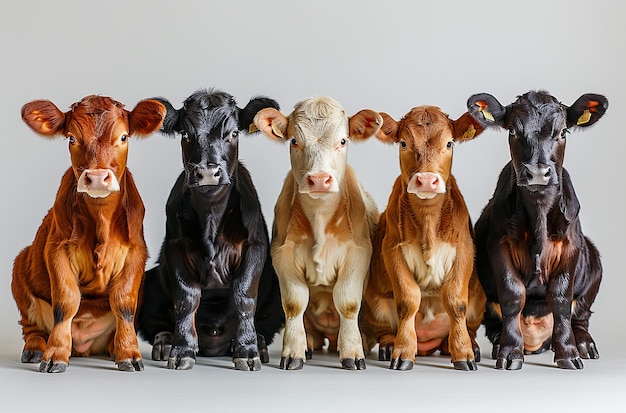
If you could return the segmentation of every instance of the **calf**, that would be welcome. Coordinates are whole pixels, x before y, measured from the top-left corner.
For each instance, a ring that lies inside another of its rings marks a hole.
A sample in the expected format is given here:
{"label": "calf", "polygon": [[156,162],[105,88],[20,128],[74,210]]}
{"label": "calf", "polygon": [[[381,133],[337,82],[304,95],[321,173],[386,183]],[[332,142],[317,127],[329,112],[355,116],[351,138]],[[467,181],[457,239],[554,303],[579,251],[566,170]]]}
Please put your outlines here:
{"label": "calf", "polygon": [[166,360],[169,369],[190,369],[194,366],[196,354],[207,356],[232,355],[237,370],[259,370],[262,362],[269,362],[267,346],[283,323],[279,286],[269,255],[269,236],[256,191],[248,171],[237,159],[240,130],[248,130],[256,113],[263,108],[279,106],[274,100],[261,97],[252,99],[245,108],[239,109],[232,95],[216,90],[199,90],[186,99],[182,108],[176,111],[166,99],[157,98],[168,108],[162,131],[166,135],[180,134],[184,169],[173,186],[166,207],[166,231],[157,266],[146,273],[142,307],[139,316],[139,333],[153,345],[151,357],[155,360]]}
{"label": "calf", "polygon": [[131,174],[126,167],[129,136],[147,136],[160,127],[165,114],[163,105],[153,100],[140,101],[133,111],[125,110],[122,104],[108,97],[87,96],[64,113],[48,100],[37,100],[22,106],[22,118],[33,131],[45,137],[64,136],[68,139],[72,165],[64,175],[53,206],[45,217],[32,244],[21,251],[14,261],[12,291],[20,313],[22,330],[25,342],[20,361],[39,363],[39,372],[65,372],[71,354],[85,356],[103,354],[114,355],[118,369],[125,371],[144,370],[133,323],[139,291],[148,252],[143,236],[144,207]]}
{"label": "calf", "polygon": [[385,143],[399,143],[401,175],[395,181],[386,210],[382,213],[374,240],[369,283],[365,292],[361,323],[368,350],[379,342],[379,360],[391,360],[390,369],[412,370],[416,354],[423,355],[439,350],[444,354],[450,354],[455,370],[476,370],[481,355],[475,337],[484,311],[485,297],[475,272],[473,230],[466,205],[451,170],[454,144],[472,139],[483,131],[467,112],[454,122],[438,108],[430,106],[415,107],[398,122],[383,112],[384,124],[377,137]]}
{"label": "calf", "polygon": [[522,367],[524,354],[541,351],[552,346],[556,365],[566,369],[583,369],[581,358],[599,358],[596,345],[588,331],[590,308],[596,297],[601,279],[602,269],[598,251],[582,233],[579,218],[580,206],[569,175],[563,167],[566,136],[570,129],[586,128],[602,117],[608,107],[607,98],[589,93],[582,96],[569,108],[544,91],[531,91],[521,96],[513,103],[504,107],[490,94],[478,94],[470,97],[467,104],[470,112],[483,127],[508,129],[511,160],[502,170],[494,194],[476,223],[477,265],[480,280],[486,292],[488,303],[484,321],[487,335],[492,344],[497,369],[517,370]]}
{"label": "calf", "polygon": [[279,280],[286,320],[280,368],[290,370],[301,369],[314,350],[321,348],[325,339],[329,339],[329,349],[338,349],[341,363],[344,369],[365,369],[364,353],[357,318],[371,254],[371,235],[378,218],[378,211],[372,198],[360,185],[352,168],[346,164],[349,139],[364,140],[377,132],[383,122],[379,114],[370,110],[363,110],[349,118],[340,104],[331,98],[306,99],[295,105],[294,111],[287,117],[275,109],[263,109],[255,118],[256,126],[270,138],[288,141],[290,145],[291,171],[287,176],[276,204],[271,251],[273,261]]}

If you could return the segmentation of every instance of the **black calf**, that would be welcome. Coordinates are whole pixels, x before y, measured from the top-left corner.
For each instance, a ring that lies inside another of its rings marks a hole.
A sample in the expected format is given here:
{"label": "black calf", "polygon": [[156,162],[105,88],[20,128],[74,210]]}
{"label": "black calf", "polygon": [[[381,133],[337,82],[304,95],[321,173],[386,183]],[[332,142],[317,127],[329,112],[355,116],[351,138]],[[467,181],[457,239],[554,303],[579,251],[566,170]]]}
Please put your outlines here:
{"label": "black calf", "polygon": [[488,300],[484,321],[488,338],[492,341],[496,368],[514,370],[522,368],[524,353],[540,352],[552,346],[556,365],[568,369],[583,369],[581,358],[599,358],[596,345],[588,331],[590,308],[596,297],[602,276],[602,267],[597,249],[582,233],[579,218],[580,206],[569,175],[563,166],[567,130],[590,126],[602,117],[608,107],[608,101],[604,96],[588,94],[582,96],[569,108],[545,92],[529,92],[505,108],[490,94],[477,94],[468,99],[468,110],[483,127],[508,129],[511,160],[502,170],[493,196],[475,225],[477,249],[477,270]]}
{"label": "black calf", "polygon": [[274,100],[262,97],[252,99],[245,108],[240,109],[231,95],[219,91],[199,90],[186,99],[182,108],[176,111],[166,99],[156,98],[168,108],[161,132],[167,135],[180,134],[184,168],[171,191],[166,208],[166,232],[159,258],[159,264],[146,273],[142,306],[138,315],[138,333],[153,345],[152,356],[153,360],[166,360],[169,369],[191,369],[197,354],[207,356],[232,355],[236,370],[259,370],[262,362],[269,362],[268,346],[284,322],[277,277],[273,269],[269,252],[269,237],[257,194],[248,171],[238,160],[238,138],[241,130],[247,131],[258,111],[267,107],[279,108]]}

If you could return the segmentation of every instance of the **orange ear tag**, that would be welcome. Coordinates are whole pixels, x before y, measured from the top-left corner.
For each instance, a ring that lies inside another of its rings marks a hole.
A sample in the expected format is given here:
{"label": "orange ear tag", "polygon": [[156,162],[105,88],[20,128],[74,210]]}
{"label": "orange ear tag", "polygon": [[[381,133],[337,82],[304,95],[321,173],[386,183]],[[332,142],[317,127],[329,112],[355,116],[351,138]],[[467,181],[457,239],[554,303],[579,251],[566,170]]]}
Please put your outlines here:
{"label": "orange ear tag", "polygon": [[577,123],[577,125],[579,125],[587,123],[591,118],[591,113],[589,110],[585,110],[582,115],[578,118]]}

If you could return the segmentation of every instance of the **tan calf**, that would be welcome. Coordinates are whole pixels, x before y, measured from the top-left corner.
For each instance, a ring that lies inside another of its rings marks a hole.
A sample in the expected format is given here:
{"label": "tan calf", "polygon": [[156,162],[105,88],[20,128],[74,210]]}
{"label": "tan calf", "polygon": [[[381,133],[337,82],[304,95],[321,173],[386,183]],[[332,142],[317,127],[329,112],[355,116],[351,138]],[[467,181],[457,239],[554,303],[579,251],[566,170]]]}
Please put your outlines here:
{"label": "tan calf", "polygon": [[399,123],[383,112],[384,123],[377,137],[385,143],[399,143],[401,174],[396,180],[385,211],[381,215],[373,245],[370,277],[364,297],[361,325],[366,341],[366,348],[370,349],[379,342],[379,360],[391,360],[390,369],[412,370],[416,355],[426,355],[438,350],[444,354],[450,354],[455,368],[461,370],[476,370],[480,355],[475,336],[484,312],[485,296],[475,273],[473,231],[466,205],[451,172],[454,143],[471,139],[483,131],[467,113],[454,122],[437,107],[414,107]]}
{"label": "tan calf", "polygon": [[271,247],[272,260],[279,279],[286,322],[280,368],[292,370],[302,368],[305,360],[328,339],[331,349],[338,348],[343,369],[366,369],[358,319],[364,285],[368,272],[371,253],[371,239],[378,217],[378,211],[372,198],[360,185],[353,170],[346,164],[347,148],[350,141],[367,139],[379,130],[383,120],[377,112],[364,110],[349,118],[341,106],[331,98],[306,99],[296,105],[288,118],[275,109],[263,109],[256,116],[254,124],[269,137],[289,141],[292,170],[288,175],[276,204]]}

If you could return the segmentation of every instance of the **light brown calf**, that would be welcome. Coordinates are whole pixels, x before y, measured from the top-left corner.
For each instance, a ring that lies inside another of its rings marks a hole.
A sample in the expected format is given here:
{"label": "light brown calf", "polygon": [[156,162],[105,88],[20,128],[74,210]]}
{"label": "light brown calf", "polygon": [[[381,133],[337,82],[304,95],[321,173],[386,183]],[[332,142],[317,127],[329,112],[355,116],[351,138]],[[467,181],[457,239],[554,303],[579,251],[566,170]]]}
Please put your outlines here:
{"label": "light brown calf", "polygon": [[268,137],[289,141],[292,168],[286,179],[276,204],[271,247],[272,261],[278,275],[286,321],[280,367],[289,370],[302,369],[305,360],[328,339],[331,349],[338,349],[343,369],[365,369],[362,339],[358,326],[358,317],[371,254],[371,239],[378,217],[378,211],[372,198],[360,185],[352,168],[347,165],[347,150],[350,140],[362,140],[371,137],[379,130],[382,120],[378,112],[363,110],[349,118],[339,103],[330,98],[306,99],[296,105],[288,118],[275,109],[262,109],[255,118],[255,124]]}
{"label": "light brown calf", "polygon": [[110,98],[97,96],[87,96],[64,113],[48,100],[37,100],[22,106],[22,118],[33,131],[45,137],[64,136],[68,139],[72,165],[63,176],[54,204],[42,222],[31,245],[23,249],[14,261],[12,291],[21,316],[21,324],[25,343],[21,357],[22,362],[39,363],[40,372],[65,372],[71,355],[112,354],[119,370],[130,371],[144,370],[133,324],[141,282],[147,257],[147,250],[143,235],[144,206],[130,173],[126,168],[129,136],[146,136],[160,127],[166,111],[164,106],[156,101],[148,100],[140,102],[133,111],[125,110],[122,104]]}
{"label": "light brown calf", "polygon": [[467,112],[454,122],[436,107],[415,107],[398,122],[382,112],[384,123],[377,137],[384,142],[399,144],[401,174],[396,180],[385,211],[381,215],[374,240],[369,282],[365,291],[361,322],[367,351],[379,342],[379,360],[391,360],[390,369],[412,370],[416,354],[423,355],[439,350],[444,354],[450,353],[455,368],[461,370],[476,370],[480,354],[475,335],[481,321],[485,304],[485,296],[475,274],[473,232],[467,208],[451,171],[454,143],[471,139],[483,131]]}

